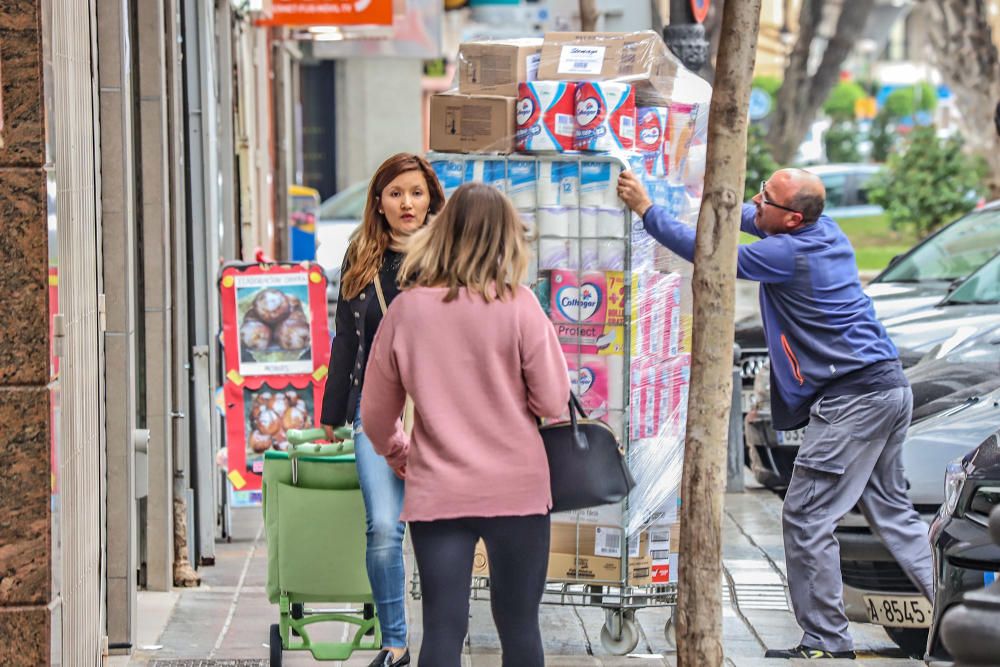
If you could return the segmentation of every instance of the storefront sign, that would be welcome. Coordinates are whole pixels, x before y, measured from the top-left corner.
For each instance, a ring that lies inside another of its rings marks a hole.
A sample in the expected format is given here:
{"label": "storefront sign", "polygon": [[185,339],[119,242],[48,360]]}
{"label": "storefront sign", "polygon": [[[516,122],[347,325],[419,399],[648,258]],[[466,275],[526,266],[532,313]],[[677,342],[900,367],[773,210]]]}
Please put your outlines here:
{"label": "storefront sign", "polygon": [[326,296],[326,279],[320,267],[313,263],[303,263],[229,265],[223,271],[219,282],[222,313],[225,380],[223,390],[228,478],[234,491],[244,494],[260,490],[264,453],[270,449],[284,450],[289,446],[285,434],[288,430],[318,427],[330,351]]}
{"label": "storefront sign", "polygon": [[373,25],[391,26],[393,21],[393,0],[271,0],[269,15],[258,21],[258,25],[308,27],[319,26]]}

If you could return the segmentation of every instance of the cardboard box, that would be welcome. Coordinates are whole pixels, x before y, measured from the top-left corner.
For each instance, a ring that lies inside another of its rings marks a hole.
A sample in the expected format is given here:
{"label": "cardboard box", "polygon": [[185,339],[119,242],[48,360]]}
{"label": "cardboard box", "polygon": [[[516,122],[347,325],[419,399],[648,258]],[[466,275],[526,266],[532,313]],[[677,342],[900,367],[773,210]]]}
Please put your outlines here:
{"label": "cardboard box", "polygon": [[666,54],[666,47],[659,35],[652,31],[626,33],[594,32],[550,32],[545,34],[538,74],[539,80],[600,81],[618,79],[628,81],[648,80],[657,69]]}
{"label": "cardboard box", "polygon": [[[621,542],[622,528],[615,526],[602,526],[553,523],[547,577],[551,581],[600,581],[613,583],[621,581]],[[652,582],[652,564],[649,554],[648,536],[643,530],[637,540],[632,540],[629,546],[628,573],[628,583],[632,585],[644,585]]]}
{"label": "cardboard box", "polygon": [[458,57],[459,81],[459,92],[463,94],[495,95],[511,97],[518,97],[518,83],[536,80],[541,54],[542,40],[537,38],[464,42],[460,45]]}
{"label": "cardboard box", "polygon": [[[580,526],[580,556],[576,554],[577,533],[575,525],[553,523],[547,575],[547,579],[552,581],[619,582],[621,577],[621,558],[591,555],[596,549],[595,541],[598,533],[596,526]],[[633,551],[629,558],[629,572],[628,583],[632,585],[644,585],[652,582],[652,565],[648,548],[648,536],[643,532],[637,542],[633,542]],[[473,576],[489,576],[489,566],[484,543],[480,540],[476,544],[473,566]],[[620,536],[620,528],[601,527],[618,531]]]}
{"label": "cardboard box", "polygon": [[495,153],[509,153],[514,151],[515,127],[515,98],[494,96],[473,96],[458,94],[435,94],[430,99],[430,147],[432,151],[466,153],[472,152]]}

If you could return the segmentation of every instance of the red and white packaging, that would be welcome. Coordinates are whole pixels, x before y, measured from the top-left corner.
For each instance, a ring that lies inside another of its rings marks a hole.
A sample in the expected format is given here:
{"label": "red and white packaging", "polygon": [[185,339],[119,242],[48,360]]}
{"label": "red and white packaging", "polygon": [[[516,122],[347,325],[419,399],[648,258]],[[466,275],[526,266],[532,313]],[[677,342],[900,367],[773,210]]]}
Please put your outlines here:
{"label": "red and white packaging", "polygon": [[667,131],[668,108],[662,107],[639,107],[636,111],[637,124],[636,131],[635,148],[641,155],[647,175],[655,177],[664,175],[664,164],[663,153]]}
{"label": "red and white packaging", "polygon": [[554,81],[536,81],[519,84],[515,114],[516,120],[516,131],[515,138],[517,150],[521,152],[560,152],[572,150],[575,130],[574,108],[576,84],[572,82]]}
{"label": "red and white packaging", "polygon": [[577,85],[575,96],[576,101],[575,110],[576,129],[574,143],[574,149],[595,152],[605,152],[619,150],[632,150],[635,144],[635,93],[631,85],[618,82],[586,82]]}

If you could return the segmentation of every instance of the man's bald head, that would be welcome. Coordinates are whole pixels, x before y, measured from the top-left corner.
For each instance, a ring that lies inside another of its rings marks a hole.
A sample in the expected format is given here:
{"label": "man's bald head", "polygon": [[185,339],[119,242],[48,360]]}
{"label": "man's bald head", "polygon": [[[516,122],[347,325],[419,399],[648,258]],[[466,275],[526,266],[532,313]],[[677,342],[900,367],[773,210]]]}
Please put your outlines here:
{"label": "man's bald head", "polygon": [[788,207],[802,214],[804,224],[810,224],[816,221],[821,214],[825,206],[825,188],[820,177],[806,170],[794,168],[779,169],[769,181],[783,194]]}

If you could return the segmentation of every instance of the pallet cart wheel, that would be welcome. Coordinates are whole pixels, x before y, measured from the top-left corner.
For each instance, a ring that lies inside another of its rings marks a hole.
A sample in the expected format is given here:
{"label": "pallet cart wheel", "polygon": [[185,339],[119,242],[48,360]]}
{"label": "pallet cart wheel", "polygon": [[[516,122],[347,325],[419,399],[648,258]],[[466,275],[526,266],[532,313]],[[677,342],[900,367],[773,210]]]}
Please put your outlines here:
{"label": "pallet cart wheel", "polygon": [[638,644],[639,640],[638,626],[632,614],[619,611],[608,611],[607,619],[601,631],[601,643],[605,650],[612,655],[625,655],[632,652]]}
{"label": "pallet cart wheel", "polygon": [[664,637],[669,647],[676,648],[677,645],[676,638],[676,623],[673,615],[671,615],[666,622],[664,626]]}
{"label": "pallet cart wheel", "polygon": [[[297,620],[301,620],[304,616],[304,603],[292,603],[290,607],[290,612],[291,618]],[[291,627],[291,631],[294,636],[300,636],[297,630]]]}
{"label": "pallet cart wheel", "polygon": [[269,643],[270,651],[270,667],[281,667],[282,663],[282,653],[283,649],[279,625],[273,623],[270,627],[270,639]]}

